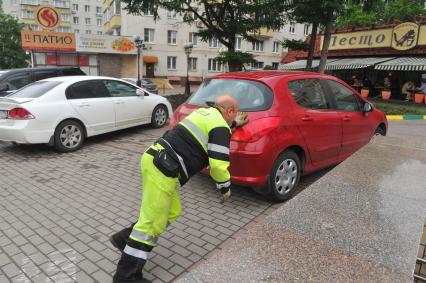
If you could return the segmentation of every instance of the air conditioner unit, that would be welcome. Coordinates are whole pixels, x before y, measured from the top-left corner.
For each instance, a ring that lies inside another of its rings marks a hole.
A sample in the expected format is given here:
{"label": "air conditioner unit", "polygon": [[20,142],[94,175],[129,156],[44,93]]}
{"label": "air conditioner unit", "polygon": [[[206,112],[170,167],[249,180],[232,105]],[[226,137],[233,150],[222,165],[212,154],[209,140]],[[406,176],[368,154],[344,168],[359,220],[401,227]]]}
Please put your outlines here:
{"label": "air conditioner unit", "polygon": [[203,22],[199,20],[197,21],[196,22],[196,27],[201,28],[205,27],[204,26]]}

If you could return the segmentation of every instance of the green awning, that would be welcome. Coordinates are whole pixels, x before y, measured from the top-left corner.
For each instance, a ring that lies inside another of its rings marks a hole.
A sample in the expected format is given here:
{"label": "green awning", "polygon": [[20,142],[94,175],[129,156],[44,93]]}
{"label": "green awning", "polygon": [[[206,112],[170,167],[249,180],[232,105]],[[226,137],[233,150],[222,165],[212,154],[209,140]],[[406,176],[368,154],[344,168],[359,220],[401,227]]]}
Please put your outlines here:
{"label": "green awning", "polygon": [[379,64],[375,66],[376,71],[377,70],[385,70],[406,71],[426,71],[426,57],[400,57]]}
{"label": "green awning", "polygon": [[345,58],[332,62],[326,64],[326,70],[349,70],[366,68],[377,64],[386,61],[393,59],[395,57],[361,57],[359,58]]}
{"label": "green awning", "polygon": [[[299,60],[287,64],[283,64],[279,65],[278,70],[301,70],[305,69],[307,60]],[[318,59],[314,59],[312,62],[312,68],[317,68],[319,65],[320,60]],[[327,61],[327,65],[329,62],[333,62],[339,59],[328,59]]]}

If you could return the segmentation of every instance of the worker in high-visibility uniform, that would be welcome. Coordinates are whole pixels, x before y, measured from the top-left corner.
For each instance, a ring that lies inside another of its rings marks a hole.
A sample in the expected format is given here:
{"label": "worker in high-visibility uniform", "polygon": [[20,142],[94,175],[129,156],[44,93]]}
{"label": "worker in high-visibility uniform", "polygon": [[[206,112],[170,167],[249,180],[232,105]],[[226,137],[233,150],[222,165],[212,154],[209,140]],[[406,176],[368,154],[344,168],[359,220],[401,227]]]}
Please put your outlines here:
{"label": "worker in high-visibility uniform", "polygon": [[197,109],[169,131],[145,152],[141,159],[143,194],[139,220],[131,226],[113,235],[110,239],[112,244],[123,252],[112,282],[150,282],[142,277],[142,269],[151,251],[156,245],[159,237],[165,230],[167,226],[177,219],[181,212],[180,196],[177,187],[179,182],[182,187],[195,173],[210,165],[210,174],[221,194],[225,203],[231,195],[230,187],[229,158],[229,147],[231,134],[230,127],[243,125],[248,122],[247,113],[239,112],[237,101],[229,95],[225,95],[218,98],[213,107]]}

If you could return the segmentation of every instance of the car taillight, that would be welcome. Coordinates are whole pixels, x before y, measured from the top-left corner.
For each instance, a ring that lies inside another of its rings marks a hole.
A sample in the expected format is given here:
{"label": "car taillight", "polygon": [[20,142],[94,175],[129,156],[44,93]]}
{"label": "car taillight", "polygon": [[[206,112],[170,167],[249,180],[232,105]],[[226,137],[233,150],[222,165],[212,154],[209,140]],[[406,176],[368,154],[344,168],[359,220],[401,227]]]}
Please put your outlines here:
{"label": "car taillight", "polygon": [[10,110],[9,109],[7,119],[18,120],[22,120],[33,119],[35,118],[30,112],[23,108],[15,108]]}
{"label": "car taillight", "polygon": [[268,118],[264,118],[253,121],[249,121],[249,123],[242,127],[235,130],[231,137],[231,141],[242,142],[247,142],[245,143],[255,142],[261,138],[265,136],[278,127],[280,122],[280,117],[270,117]]}

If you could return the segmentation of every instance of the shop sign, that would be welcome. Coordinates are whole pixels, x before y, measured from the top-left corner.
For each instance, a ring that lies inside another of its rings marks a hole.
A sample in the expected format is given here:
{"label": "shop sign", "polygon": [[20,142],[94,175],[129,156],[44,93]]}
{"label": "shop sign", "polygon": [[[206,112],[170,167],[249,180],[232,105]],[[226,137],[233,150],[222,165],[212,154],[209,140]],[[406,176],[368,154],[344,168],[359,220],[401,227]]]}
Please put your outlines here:
{"label": "shop sign", "polygon": [[26,30],[21,32],[22,48],[26,50],[38,50],[61,51],[76,51],[76,42],[74,33],[53,32],[37,31]]}
{"label": "shop sign", "polygon": [[47,29],[50,30],[56,28],[60,23],[60,14],[56,9],[51,6],[47,5],[42,5],[37,9],[36,16],[35,18],[37,22],[43,29]]}
{"label": "shop sign", "polygon": [[[366,48],[376,48],[391,47],[394,49],[402,51],[411,49],[419,44],[426,44],[426,34],[421,32],[422,30],[426,31],[424,26],[420,27],[414,23],[403,23],[391,29],[383,29],[336,34],[332,35],[330,43],[329,50],[361,49]],[[321,49],[323,42],[323,36],[321,39]]]}
{"label": "shop sign", "polygon": [[132,37],[119,36],[99,35],[78,35],[77,40],[77,52],[98,53],[126,54],[136,54],[137,49],[133,40]]}

